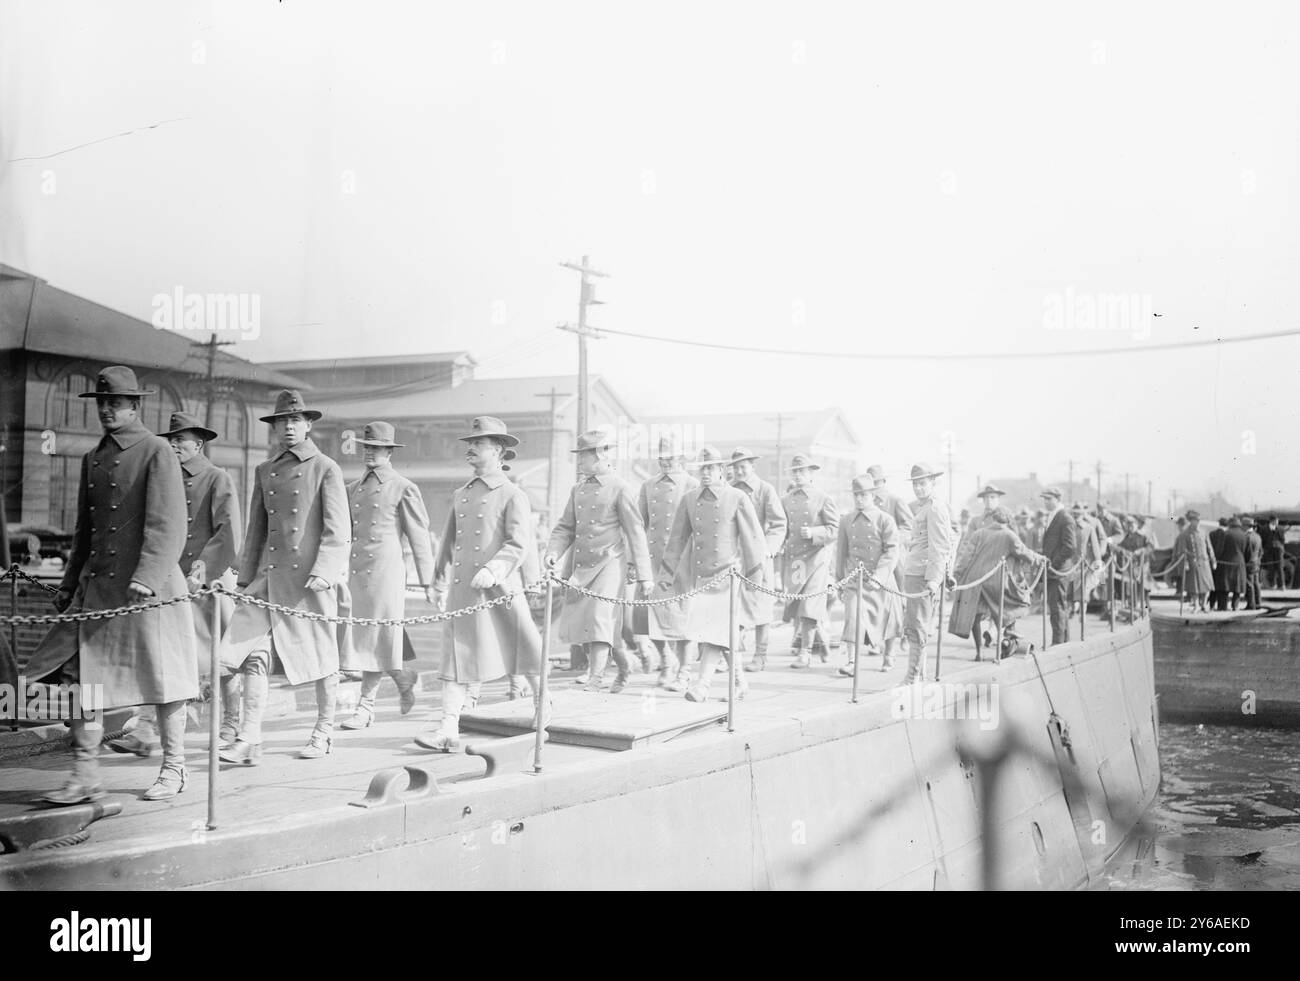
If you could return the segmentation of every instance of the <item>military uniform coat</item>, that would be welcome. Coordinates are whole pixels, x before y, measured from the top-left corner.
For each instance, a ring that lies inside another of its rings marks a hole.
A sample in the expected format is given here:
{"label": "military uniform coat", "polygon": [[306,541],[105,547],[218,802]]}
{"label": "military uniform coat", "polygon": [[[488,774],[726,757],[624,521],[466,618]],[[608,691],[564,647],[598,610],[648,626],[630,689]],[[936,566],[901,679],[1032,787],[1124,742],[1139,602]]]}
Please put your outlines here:
{"label": "military uniform coat", "polygon": [[[953,573],[958,585],[972,583],[988,573],[1004,559],[1008,560],[1003,593],[1001,575],[995,573],[976,588],[957,590],[952,593],[953,603],[948,630],[961,638],[969,638],[976,615],[987,617],[993,624],[1008,627],[1029,610],[1031,599],[1023,583],[1032,554],[1015,531],[1007,527],[994,523],[981,528],[972,535],[968,555],[956,564]],[[999,624],[999,612],[1003,618]]]}
{"label": "military uniform coat", "polygon": [[[902,608],[900,597],[879,587],[895,588],[895,570],[900,554],[899,532],[893,518],[876,505],[865,511],[855,508],[840,521],[837,539],[835,576],[837,580],[843,579],[860,564],[864,566],[861,624],[865,645],[878,649],[887,640],[901,638]],[[852,643],[857,619],[858,590],[856,580],[844,586],[845,617],[843,639]],[[869,577],[874,574],[875,584]]]}
{"label": "military uniform coat", "polygon": [[[581,477],[570,493],[565,509],[551,536],[547,554],[566,557],[561,574],[570,581],[605,596],[621,596],[628,563],[637,582],[650,581],[653,575],[645,531],[637,506],[636,495],[628,483],[612,473]],[[619,616],[614,604],[586,597],[572,589],[565,589],[558,640],[564,644],[603,643],[614,645],[619,633]]]}
{"label": "military uniform coat", "polygon": [[[241,510],[233,480],[225,470],[217,467],[201,454],[181,465],[187,512],[187,529],[185,547],[180,564],[183,575],[189,576],[196,562],[203,562],[203,585],[219,579],[226,588],[233,589],[237,583],[233,567],[238,563],[243,534]],[[221,642],[233,616],[235,601],[229,597],[207,595],[192,601],[198,655],[202,674],[207,674],[212,642],[212,616],[215,608],[218,620],[217,642]]]}
{"label": "military uniform coat", "polygon": [[[787,530],[787,516],[778,494],[773,486],[755,475],[748,480],[737,480],[732,486],[749,496],[763,530],[765,542],[765,555],[763,564],[756,581],[769,588],[776,588],[774,558],[783,548]],[[772,597],[742,583],[740,599],[745,608],[746,616],[757,625],[768,624],[772,614]]]}
{"label": "military uniform coat", "polygon": [[[405,616],[406,566],[401,540],[404,535],[411,548],[420,585],[431,586],[434,582],[434,558],[430,541],[429,520],[424,501],[416,485],[386,464],[367,469],[364,475],[347,485],[352,539],[348,580],[353,616],[383,619]],[[401,670],[405,650],[410,646],[402,626],[353,625],[350,644],[341,654],[341,667],[346,670],[377,672]]]}
{"label": "military uniform coat", "polygon": [[953,532],[947,508],[943,503],[932,497],[918,503],[913,512],[914,518],[913,530],[904,564],[904,575],[910,577],[920,577],[926,582],[938,583],[943,579],[951,557]]}
{"label": "military uniform coat", "polygon": [[1183,562],[1173,573],[1174,580],[1184,583],[1186,591],[1196,594],[1212,592],[1214,588],[1213,569],[1216,562],[1206,536],[1197,528],[1193,528],[1189,525],[1179,535],[1175,542],[1171,563],[1183,558]]}
{"label": "military uniform coat", "polygon": [[[666,591],[659,586],[659,580],[672,578],[661,574],[663,557],[679,502],[686,493],[699,487],[699,481],[682,470],[667,474],[660,474],[645,481],[640,488],[638,507],[646,530],[647,542],[655,585],[651,599],[682,592],[676,582]],[[634,633],[646,634],[653,640],[684,640],[688,600],[652,607],[635,607],[633,613]]]}
{"label": "military uniform coat", "polygon": [[[785,591],[796,593],[816,593],[830,586],[835,542],[839,519],[837,507],[830,495],[815,487],[794,489],[781,500],[788,519],[786,539],[783,548],[782,577]],[[825,594],[788,601],[782,618],[787,622],[802,617],[821,622],[827,620],[827,604]],[[800,533],[803,528],[811,529],[812,537],[805,540]]]}
{"label": "military uniform coat", "polygon": [[[468,685],[516,674],[534,675],[540,673],[542,641],[522,590],[539,576],[531,511],[526,493],[500,471],[474,477],[455,492],[433,569],[437,589],[446,591],[446,612],[460,610],[509,593],[517,594],[510,602],[476,613],[459,616],[445,622],[441,679]],[[472,588],[471,579],[484,567],[492,572],[498,583],[485,591]]]}
{"label": "military uniform coat", "polygon": [[[325,456],[310,438],[256,467],[248,530],[237,576],[245,594],[296,609],[333,616],[349,614],[350,598],[346,581],[351,530],[344,482],[338,463]],[[336,625],[270,612],[247,603],[239,603],[227,632],[222,663],[236,670],[253,651],[270,650],[279,660],[291,685],[300,685],[338,672],[340,660],[340,641],[347,633]],[[332,587],[318,593],[307,589],[308,578],[315,575]]]}
{"label": "military uniform coat", "polygon": [[[83,457],[79,482],[77,519],[71,554],[60,589],[73,592],[69,613],[129,606],[128,584],[135,580],[154,592],[147,602],[171,599],[188,593],[180,565],[186,542],[186,506],[179,462],[169,444],[137,422],[104,436],[95,449]],[[193,617],[189,601],[143,613],[96,621],[56,623],[34,652],[24,672],[33,681],[52,673],[74,656],[79,656],[79,682],[84,686],[102,686],[103,708],[164,703],[198,696],[198,680]],[[91,707],[95,688],[83,688],[83,705]]]}
{"label": "military uniform coat", "polygon": [[[752,579],[761,567],[766,553],[766,545],[759,518],[747,494],[724,483],[701,487],[686,494],[678,505],[664,559],[664,568],[687,589],[693,589],[733,566]],[[688,611],[686,630],[687,639],[730,649],[730,580],[725,579],[713,587],[692,597]],[[737,602],[736,628],[751,627],[755,624],[741,602]]]}

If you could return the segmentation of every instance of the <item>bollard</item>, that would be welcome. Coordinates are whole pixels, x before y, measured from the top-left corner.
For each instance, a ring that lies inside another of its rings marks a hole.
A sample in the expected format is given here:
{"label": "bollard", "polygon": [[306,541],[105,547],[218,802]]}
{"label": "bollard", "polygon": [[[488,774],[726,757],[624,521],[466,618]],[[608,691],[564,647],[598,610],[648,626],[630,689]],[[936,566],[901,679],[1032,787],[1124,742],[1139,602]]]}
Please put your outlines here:
{"label": "bollard", "polygon": [[854,624],[855,637],[853,650],[854,656],[851,703],[857,705],[859,697],[859,677],[861,658],[862,654],[861,649],[863,638],[861,626],[861,613],[864,600],[863,575],[863,567],[859,564],[857,572],[857,601],[855,609]]}
{"label": "bollard", "polygon": [[220,587],[212,596],[210,659],[210,684],[211,688],[209,730],[210,741],[208,758],[209,766],[207,821],[207,830],[216,830],[217,824],[218,775],[220,767],[218,752],[220,719],[222,709],[220,683]]}
{"label": "bollard", "polygon": [[537,703],[535,715],[536,736],[534,762],[534,773],[542,773],[542,758],[544,742],[544,714],[548,705],[548,688],[549,660],[551,645],[553,592],[554,586],[553,573],[548,569],[546,573],[545,602],[543,618],[542,652],[537,691]]}
{"label": "bollard", "polygon": [[736,614],[737,610],[738,582],[733,568],[728,578],[729,598],[729,643],[730,647],[728,661],[728,699],[727,732],[734,732],[735,720],[736,668],[738,643]]}
{"label": "bollard", "polygon": [[1004,558],[1000,564],[1000,585],[998,619],[998,645],[993,657],[995,663],[1000,662],[1003,648],[1006,575],[1006,561]]}
{"label": "bollard", "polygon": [[944,630],[944,610],[946,579],[947,573],[944,569],[944,577],[940,579],[937,641],[936,648],[936,658],[935,679],[937,683],[940,679],[942,648],[942,641]]}

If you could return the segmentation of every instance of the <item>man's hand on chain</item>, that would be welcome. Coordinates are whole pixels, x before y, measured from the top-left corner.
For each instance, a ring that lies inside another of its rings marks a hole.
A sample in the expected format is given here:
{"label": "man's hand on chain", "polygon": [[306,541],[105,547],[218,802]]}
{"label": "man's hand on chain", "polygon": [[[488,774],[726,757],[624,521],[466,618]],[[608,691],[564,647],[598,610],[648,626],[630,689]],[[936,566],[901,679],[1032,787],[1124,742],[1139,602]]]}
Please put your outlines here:
{"label": "man's hand on chain", "polygon": [[654,583],[648,580],[642,580],[637,583],[637,599],[648,600],[652,595]]}
{"label": "man's hand on chain", "polygon": [[52,603],[58,613],[62,613],[71,605],[73,594],[71,591],[60,588],[52,599]]}
{"label": "man's hand on chain", "polygon": [[133,580],[128,585],[128,599],[133,603],[142,603],[146,601],[154,595],[153,590],[143,584]]}
{"label": "man's hand on chain", "polygon": [[312,574],[307,581],[306,585],[309,590],[316,592],[323,592],[330,588],[329,584],[322,578]]}
{"label": "man's hand on chain", "polygon": [[497,579],[494,573],[490,569],[484,568],[477,571],[471,580],[470,584],[472,588],[480,590],[490,589],[497,584]]}

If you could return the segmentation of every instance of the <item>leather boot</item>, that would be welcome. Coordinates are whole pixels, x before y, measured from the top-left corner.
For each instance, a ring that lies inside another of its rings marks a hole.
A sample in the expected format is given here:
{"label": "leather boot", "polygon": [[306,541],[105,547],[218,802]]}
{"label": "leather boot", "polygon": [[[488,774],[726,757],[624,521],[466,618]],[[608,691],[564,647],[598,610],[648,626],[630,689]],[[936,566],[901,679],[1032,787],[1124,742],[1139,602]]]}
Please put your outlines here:
{"label": "leather boot", "polygon": [[157,717],[154,705],[143,705],[136,708],[133,728],[122,736],[104,743],[112,752],[133,754],[146,759],[158,752],[160,745],[156,729]]}
{"label": "leather boot", "polygon": [[414,670],[405,669],[391,674],[397,686],[399,693],[399,704],[400,714],[406,715],[413,709],[416,699],[416,686],[418,682],[418,675]]}
{"label": "leather boot", "polygon": [[185,700],[178,700],[157,706],[157,716],[163,756],[163,765],[156,781],[144,794],[142,799],[152,801],[171,799],[183,791],[187,780],[184,740],[187,717]]}
{"label": "leather boot", "polygon": [[383,676],[381,672],[368,672],[363,672],[359,698],[355,713],[349,718],[340,724],[340,728],[346,730],[355,730],[367,728],[373,724],[376,693]]}
{"label": "leather boot", "polygon": [[614,695],[622,691],[627,685],[631,671],[630,662],[626,650],[615,646],[612,651],[612,655],[617,667],[617,677],[610,690]]}
{"label": "leather boot", "polygon": [[606,668],[610,650],[609,645],[594,643],[588,647],[588,658],[590,666],[590,677],[586,687],[586,691],[604,691],[604,686],[603,676]]}
{"label": "leather boot", "polygon": [[316,724],[307,744],[298,754],[301,759],[319,759],[330,754],[332,747],[332,734],[336,707],[339,678],[337,673],[331,673],[315,682],[318,713]]}
{"label": "leather boot", "polygon": [[69,779],[61,789],[43,795],[40,799],[47,803],[58,805],[73,805],[102,799],[106,794],[100,781],[97,760],[100,742],[103,734],[102,723],[97,718],[88,722],[85,718],[75,717],[70,720],[70,724],[74,755],[74,765]]}
{"label": "leather boot", "polygon": [[415,736],[415,742],[422,747],[445,753],[457,752],[460,747],[459,726],[459,718],[467,702],[468,693],[465,685],[450,681],[442,681],[442,700],[443,714],[440,726],[436,731],[425,730]]}
{"label": "leather boot", "polygon": [[909,657],[907,671],[902,684],[911,684],[925,681],[925,645],[909,638],[908,643]]}
{"label": "leather boot", "polygon": [[220,692],[222,717],[219,733],[219,749],[232,745],[238,735],[241,712],[241,676],[237,673],[231,673],[220,677]]}
{"label": "leather boot", "polygon": [[219,759],[226,762],[248,765],[256,765],[260,758],[262,737],[261,728],[263,714],[269,691],[267,672],[270,656],[265,652],[253,652],[246,660],[242,669],[242,720],[238,736],[233,744],[220,752]]}
{"label": "leather boot", "polygon": [[685,699],[694,702],[707,702],[712,675],[721,650],[716,645],[701,643],[699,647],[700,651],[699,677],[695,686],[690,687],[686,690]]}

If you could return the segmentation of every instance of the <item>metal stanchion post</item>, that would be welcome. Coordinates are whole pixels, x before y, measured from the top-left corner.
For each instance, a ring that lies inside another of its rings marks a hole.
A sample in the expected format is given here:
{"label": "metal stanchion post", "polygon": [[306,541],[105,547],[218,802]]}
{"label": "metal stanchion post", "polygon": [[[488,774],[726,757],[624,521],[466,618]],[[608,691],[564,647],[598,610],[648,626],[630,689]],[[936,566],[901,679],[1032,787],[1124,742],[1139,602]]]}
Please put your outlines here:
{"label": "metal stanchion post", "polygon": [[1114,610],[1115,600],[1114,589],[1115,559],[1113,554],[1109,560],[1107,566],[1107,580],[1108,588],[1107,593],[1108,599],[1109,623],[1110,631],[1114,633],[1115,627],[1115,614]]}
{"label": "metal stanchion post", "polygon": [[856,596],[856,603],[854,619],[854,628],[855,636],[853,648],[854,663],[853,668],[851,703],[857,704],[859,695],[859,676],[862,653],[861,649],[863,638],[861,623],[861,611],[864,600],[863,569],[860,564],[857,569]]}
{"label": "metal stanchion post", "polygon": [[207,830],[217,829],[217,809],[219,762],[218,753],[220,718],[222,710],[220,676],[220,589],[212,595],[212,605],[210,629],[210,693],[209,746],[208,760],[209,764]]}
{"label": "metal stanchion post", "polygon": [[[11,616],[17,617],[18,583],[18,576],[19,564],[15,562],[10,569],[11,578],[10,582]],[[17,621],[10,623],[10,644],[12,655],[16,660],[18,656],[17,633]]]}
{"label": "metal stanchion post", "polygon": [[943,577],[940,581],[939,596],[938,625],[936,652],[936,661],[935,678],[936,682],[940,680],[942,649],[942,641],[944,630],[944,614],[946,579],[946,569]]}
{"label": "metal stanchion post", "polygon": [[1000,581],[998,623],[998,644],[993,656],[994,663],[1000,662],[1004,647],[1003,643],[1004,633],[1005,592],[1006,582],[1006,563],[1004,558],[1000,564]]}
{"label": "metal stanchion post", "polygon": [[1085,559],[1081,557],[1079,561],[1079,594],[1080,616],[1080,640],[1085,640],[1085,619],[1088,599],[1085,588],[1086,584],[1086,571],[1087,565]]}
{"label": "metal stanchion post", "polygon": [[1041,615],[1042,633],[1042,642],[1041,646],[1044,651],[1048,648],[1048,581],[1051,574],[1051,562],[1045,558],[1042,578],[1043,586],[1043,599]]}
{"label": "metal stanchion post", "polygon": [[543,617],[542,651],[537,693],[538,700],[535,719],[536,734],[535,741],[534,773],[541,773],[544,739],[544,714],[549,703],[548,688],[549,662],[551,647],[553,593],[554,583],[552,573],[548,568],[545,580],[545,603]]}
{"label": "metal stanchion post", "polygon": [[728,698],[727,731],[734,733],[736,681],[736,669],[738,642],[737,629],[737,610],[738,582],[733,568],[728,578],[729,600],[729,643],[730,647],[728,661]]}
{"label": "metal stanchion post", "polygon": [[1184,569],[1180,571],[1179,586],[1179,616],[1183,615],[1186,579],[1186,571]]}

